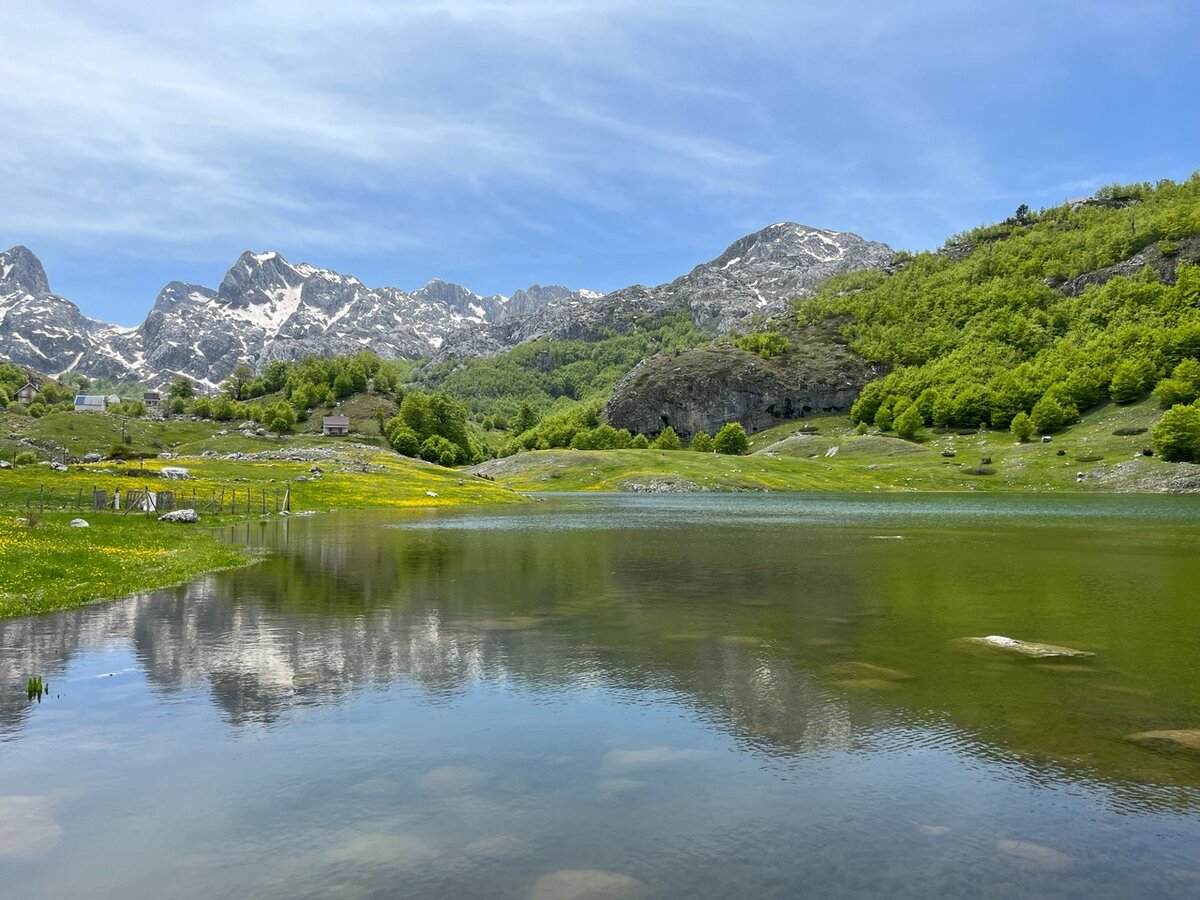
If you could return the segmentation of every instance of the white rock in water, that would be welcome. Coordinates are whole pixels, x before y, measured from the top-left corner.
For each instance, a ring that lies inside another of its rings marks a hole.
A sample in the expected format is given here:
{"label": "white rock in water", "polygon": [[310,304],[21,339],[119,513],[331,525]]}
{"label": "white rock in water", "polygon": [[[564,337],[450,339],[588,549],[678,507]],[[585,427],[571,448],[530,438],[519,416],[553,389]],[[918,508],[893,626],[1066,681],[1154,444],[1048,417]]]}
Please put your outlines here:
{"label": "white rock in water", "polygon": [[90,527],[89,523],[85,519],[79,518],[75,518],[70,521],[69,526],[73,528],[86,528]]}
{"label": "white rock in water", "polygon": [[600,870],[590,869],[572,870],[568,869],[547,874],[538,879],[531,894],[531,900],[639,900],[647,895],[646,886],[640,881],[627,875]]}
{"label": "white rock in water", "polygon": [[1009,651],[1032,657],[1042,658],[1061,657],[1092,657],[1094,653],[1067,647],[1043,643],[1024,641],[1001,635],[990,635],[983,637],[974,637],[965,639],[967,642]]}
{"label": "white rock in water", "polygon": [[174,523],[196,523],[200,521],[200,517],[194,509],[188,508],[171,511],[159,517],[159,521]]}
{"label": "white rock in water", "polygon": [[176,466],[165,466],[160,471],[160,477],[170,479],[185,480],[190,478],[190,472],[187,468]]}

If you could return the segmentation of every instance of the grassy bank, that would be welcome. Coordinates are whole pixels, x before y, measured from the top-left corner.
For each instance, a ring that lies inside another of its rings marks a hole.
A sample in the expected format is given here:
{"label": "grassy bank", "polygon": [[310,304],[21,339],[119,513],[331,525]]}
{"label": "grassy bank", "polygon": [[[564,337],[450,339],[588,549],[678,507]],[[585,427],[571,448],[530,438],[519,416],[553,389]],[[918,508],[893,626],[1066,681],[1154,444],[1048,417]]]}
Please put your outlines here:
{"label": "grassy bank", "polygon": [[[6,574],[0,586],[0,618],[37,614],[180,583],[205,572],[245,564],[251,559],[244,550],[221,543],[207,527],[274,514],[277,500],[289,491],[292,512],[319,512],[342,508],[409,508],[519,502],[520,495],[468,474],[386,454],[343,447],[335,459],[320,461],[321,478],[313,478],[312,462],[230,460],[205,458],[73,466],[63,473],[38,465],[0,470],[0,569]],[[135,510],[126,513],[90,509],[92,488],[110,491],[174,489],[178,507],[196,506],[202,514],[201,526],[168,524]],[[165,481],[157,473],[165,465],[186,466],[192,477],[185,481]],[[70,528],[68,522],[78,516],[88,521],[90,528]],[[35,521],[33,528],[20,522],[27,518]],[[236,514],[230,501],[239,497]],[[214,497],[223,500],[218,514]]]}
{"label": "grassy bank", "polygon": [[115,516],[91,516],[89,528],[70,528],[71,514],[51,513],[32,529],[10,515],[0,516],[0,564],[5,574],[0,586],[0,618],[17,617],[76,607],[100,598],[115,598],[183,582],[205,573],[246,564],[251,559],[244,549],[222,543],[210,531]]}
{"label": "grassy bank", "polygon": [[593,490],[831,491],[907,490],[912,491],[1155,491],[1200,489],[1200,466],[1164,462],[1140,453],[1149,443],[1149,430],[1162,414],[1151,399],[1128,406],[1105,405],[1091,412],[1083,421],[1053,436],[1051,442],[1018,443],[1007,431],[920,432],[912,442],[878,431],[859,436],[847,416],[827,415],[790,422],[751,436],[751,455],[738,457],[677,451],[626,450],[614,451],[541,451],[486,463],[476,469],[518,490],[558,491]]}

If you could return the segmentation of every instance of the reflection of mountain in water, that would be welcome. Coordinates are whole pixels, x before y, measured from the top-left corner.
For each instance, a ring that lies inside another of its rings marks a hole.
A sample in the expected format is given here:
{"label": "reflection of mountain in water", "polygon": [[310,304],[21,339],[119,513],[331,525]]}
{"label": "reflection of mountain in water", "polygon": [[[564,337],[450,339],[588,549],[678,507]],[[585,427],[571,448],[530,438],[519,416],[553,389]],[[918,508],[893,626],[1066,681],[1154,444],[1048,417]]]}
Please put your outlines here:
{"label": "reflection of mountain in water", "polygon": [[[388,528],[365,516],[242,527],[238,539],[275,547],[280,553],[251,568],[205,578],[185,588],[47,617],[0,623],[0,715],[0,735],[20,729],[30,711],[22,686],[31,672],[55,681],[76,653],[131,645],[153,686],[161,691],[207,690],[232,725],[275,722],[297,707],[337,702],[355,692],[411,683],[433,703],[448,702],[478,680],[513,684],[526,693],[555,693],[598,685],[623,692],[667,691],[761,751],[775,755],[869,747],[892,725],[936,730],[961,751],[1024,766],[1040,778],[1099,781],[1138,805],[1163,804],[1162,785],[1184,786],[1168,804],[1194,803],[1195,772],[1117,741],[1090,742],[1080,764],[1067,756],[1084,737],[1015,724],[1020,710],[1037,719],[1067,691],[1029,667],[1004,671],[948,653],[940,636],[936,659],[916,647],[909,657],[883,660],[894,669],[858,662],[880,647],[899,652],[908,616],[924,630],[940,625],[928,608],[927,574],[942,551],[862,539],[854,571],[847,570],[846,534],[831,530],[799,536],[794,529],[765,528],[746,535],[726,524],[632,533],[619,527],[579,530]],[[997,672],[1015,685],[1014,714],[982,725]],[[1143,703],[1114,693],[1108,707]],[[891,605],[884,616],[877,602],[885,584]],[[1036,568],[1037,560],[1026,553],[1021,565]],[[948,633],[961,634],[965,625],[951,622]]]}
{"label": "reflection of mountain in water", "polygon": [[[702,602],[698,617],[679,616],[684,609],[655,610],[641,602],[679,584],[663,565],[637,572],[612,570],[607,542],[554,540],[499,547],[469,533],[373,530],[387,541],[386,549],[371,541],[331,541],[329,533],[290,524],[290,533],[265,535],[266,541],[285,540],[283,552],[254,567],[204,578],[186,587],[46,617],[0,623],[0,646],[22,649],[0,657],[4,704],[0,709],[0,729],[19,728],[31,708],[15,689],[31,671],[57,678],[75,654],[130,641],[153,686],[168,691],[206,688],[233,724],[274,721],[294,706],[335,702],[351,691],[405,681],[420,686],[433,703],[448,699],[478,680],[514,682],[527,692],[556,692],[600,684],[618,689],[688,691],[751,741],[789,750],[846,747],[851,730],[849,705],[835,701],[808,673],[763,651],[761,640],[645,634],[648,643],[632,638],[631,632],[660,619],[681,629],[714,611]],[[255,544],[259,535],[242,533],[237,537]]]}

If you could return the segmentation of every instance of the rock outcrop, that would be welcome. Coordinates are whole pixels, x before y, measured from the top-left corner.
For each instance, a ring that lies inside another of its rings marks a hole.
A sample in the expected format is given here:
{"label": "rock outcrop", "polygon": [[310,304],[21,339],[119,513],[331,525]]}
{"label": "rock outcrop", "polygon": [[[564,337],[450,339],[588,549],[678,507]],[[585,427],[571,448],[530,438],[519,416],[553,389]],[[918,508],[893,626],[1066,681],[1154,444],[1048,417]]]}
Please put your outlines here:
{"label": "rock outcrop", "polygon": [[1177,267],[1181,265],[1200,265],[1200,237],[1189,237],[1176,242],[1171,252],[1164,254],[1160,244],[1151,245],[1133,256],[1116,264],[1079,275],[1061,282],[1051,282],[1051,286],[1068,296],[1078,296],[1091,286],[1099,286],[1118,276],[1129,277],[1135,275],[1145,267],[1149,266],[1163,284],[1175,285]]}
{"label": "rock outcrop", "polygon": [[882,373],[852,352],[829,325],[799,330],[792,337],[794,349],[770,360],[727,344],[719,344],[674,354],[660,354],[643,361],[618,382],[603,414],[607,423],[652,437],[669,425],[685,440],[701,431],[712,434],[729,422],[738,422],[750,433],[772,426],[781,420],[801,418],[811,413],[847,410],[865,384]]}

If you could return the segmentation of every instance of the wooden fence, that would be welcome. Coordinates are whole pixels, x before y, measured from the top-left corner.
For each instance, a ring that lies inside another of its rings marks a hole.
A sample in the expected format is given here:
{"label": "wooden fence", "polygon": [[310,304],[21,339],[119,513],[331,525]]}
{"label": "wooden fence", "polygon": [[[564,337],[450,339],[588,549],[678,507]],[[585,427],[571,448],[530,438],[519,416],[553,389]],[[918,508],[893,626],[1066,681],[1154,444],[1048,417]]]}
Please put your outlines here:
{"label": "wooden fence", "polygon": [[117,512],[122,515],[135,514],[158,515],[177,508],[192,508],[201,514],[261,515],[291,511],[292,499],[289,484],[281,487],[257,488],[235,486],[198,491],[194,489],[150,491],[146,489],[117,489],[110,491],[94,485],[90,492],[82,488],[72,491],[56,486],[19,489],[0,489],[0,509],[12,510]]}

